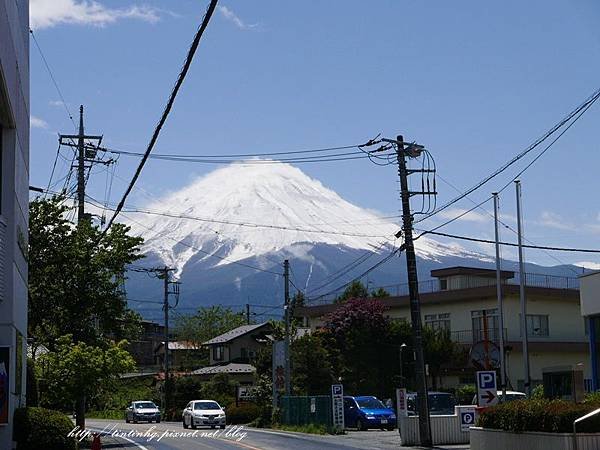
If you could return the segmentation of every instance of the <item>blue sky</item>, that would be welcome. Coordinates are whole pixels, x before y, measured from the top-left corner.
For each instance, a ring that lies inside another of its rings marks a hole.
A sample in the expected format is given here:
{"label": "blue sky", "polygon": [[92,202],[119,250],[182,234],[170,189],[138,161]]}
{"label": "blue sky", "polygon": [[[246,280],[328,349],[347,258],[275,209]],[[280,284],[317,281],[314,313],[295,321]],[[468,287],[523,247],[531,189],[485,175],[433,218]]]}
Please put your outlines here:
{"label": "blue sky", "polygon": [[[306,1],[301,2],[230,0],[215,14],[155,151],[165,153],[215,154],[276,151],[355,144],[381,133],[391,137],[400,133],[427,146],[435,158],[440,176],[460,189],[467,188],[527,146],[600,86],[600,4],[592,0],[482,2],[478,1]],[[32,26],[73,114],[81,103],[86,106],[87,132],[105,134],[105,145],[136,152],[144,150],[208,2],[192,0],[134,2],[129,0],[82,3],[76,0],[31,0]],[[522,176],[526,237],[537,244],[600,248],[600,203],[598,199],[599,135],[600,105],[595,105],[550,151]],[[57,146],[56,132],[70,133],[74,131],[33,43],[31,50],[31,88],[32,98],[31,185],[46,186]],[[302,169],[357,205],[394,215],[399,208],[395,167],[377,167],[364,160],[348,162],[301,165]],[[129,203],[139,206],[148,200],[141,189],[155,196],[181,187],[215,167],[150,160]],[[494,225],[484,211],[479,211],[443,229],[448,232],[491,238]],[[139,160],[122,157],[116,170],[112,201],[118,199]],[[511,187],[502,197],[501,206],[506,223],[514,224],[514,192]],[[517,172],[517,168],[470,196],[480,202]],[[474,205],[465,199],[455,207],[421,225],[430,227]],[[554,255],[564,262],[600,261],[600,256],[561,253]],[[99,172],[91,181],[91,193],[104,199],[105,176]],[[527,259],[544,264],[559,264],[543,252],[528,251]],[[457,194],[451,187],[438,183],[440,204]],[[60,159],[55,179],[65,175],[67,165]],[[515,236],[507,231],[502,236],[514,242]]]}

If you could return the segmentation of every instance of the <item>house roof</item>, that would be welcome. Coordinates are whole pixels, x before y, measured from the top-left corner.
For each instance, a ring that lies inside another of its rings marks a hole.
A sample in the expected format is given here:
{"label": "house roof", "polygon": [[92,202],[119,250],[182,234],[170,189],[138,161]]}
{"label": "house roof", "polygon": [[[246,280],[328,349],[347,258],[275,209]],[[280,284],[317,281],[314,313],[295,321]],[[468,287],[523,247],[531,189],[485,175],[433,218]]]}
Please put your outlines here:
{"label": "house roof", "polygon": [[[169,350],[199,350],[198,345],[190,341],[169,341]],[[164,341],[162,341],[159,345],[159,347],[164,345]]]}
{"label": "house roof", "polygon": [[[457,275],[469,275],[473,276],[495,278],[496,276],[496,269],[491,269],[459,266],[451,267],[431,270],[431,276],[436,278]],[[501,270],[501,279],[509,279],[514,278],[516,272],[512,271]]]}
{"label": "house roof", "polygon": [[210,375],[224,373],[230,374],[243,373],[252,373],[256,372],[256,368],[250,364],[234,363],[229,363],[224,365],[204,367],[193,371],[192,374],[197,375]]}
{"label": "house roof", "polygon": [[269,324],[266,322],[261,324],[248,325],[244,325],[236,328],[213,338],[203,343],[203,345],[210,345],[221,344],[226,343],[234,339],[264,327]]}

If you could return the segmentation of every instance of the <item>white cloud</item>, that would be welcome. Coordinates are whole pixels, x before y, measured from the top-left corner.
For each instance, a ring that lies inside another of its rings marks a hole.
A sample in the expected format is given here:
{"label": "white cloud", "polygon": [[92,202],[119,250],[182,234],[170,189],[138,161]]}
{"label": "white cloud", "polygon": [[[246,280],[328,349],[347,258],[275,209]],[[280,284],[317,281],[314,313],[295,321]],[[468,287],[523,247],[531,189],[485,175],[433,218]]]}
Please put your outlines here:
{"label": "white cloud", "polygon": [[32,128],[36,128],[47,129],[48,127],[48,123],[44,120],[35,116],[32,115],[30,118],[30,124]]}
{"label": "white cloud", "polygon": [[60,100],[53,100],[49,101],[49,103],[50,106],[59,107],[63,107],[64,103]]}
{"label": "white cloud", "polygon": [[541,215],[540,224],[544,226],[561,230],[569,230],[573,228],[572,225],[568,224],[560,215],[549,211],[544,211]]}
{"label": "white cloud", "polygon": [[230,9],[225,6],[218,6],[218,10],[222,15],[224,17],[228,20],[234,23],[238,28],[246,30],[257,28],[258,24],[247,24],[240,18]]}
{"label": "white cloud", "polygon": [[439,214],[441,218],[448,219],[453,219],[463,214],[465,215],[456,220],[458,221],[463,221],[476,222],[480,223],[488,220],[488,216],[472,211],[465,214],[465,212],[468,210],[459,208],[453,208],[444,210]]}
{"label": "white cloud", "polygon": [[151,23],[155,23],[160,20],[159,10],[148,6],[131,5],[124,8],[109,8],[94,0],[30,0],[30,22],[33,29],[49,28],[61,24],[69,24],[90,25],[102,27],[116,22],[121,19],[136,19]]}

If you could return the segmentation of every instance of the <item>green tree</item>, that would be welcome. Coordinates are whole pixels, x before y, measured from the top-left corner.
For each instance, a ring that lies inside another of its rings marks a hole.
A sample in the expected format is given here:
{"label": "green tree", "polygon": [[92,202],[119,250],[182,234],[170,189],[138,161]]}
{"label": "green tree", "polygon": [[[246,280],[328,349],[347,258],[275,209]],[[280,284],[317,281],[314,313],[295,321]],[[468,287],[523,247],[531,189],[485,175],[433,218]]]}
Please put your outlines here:
{"label": "green tree", "polygon": [[[71,335],[66,335],[58,338],[53,350],[40,356],[38,360],[38,365],[41,369],[47,395],[44,400],[45,406],[49,406],[62,409],[68,408],[83,398],[92,398],[98,394],[102,388],[106,388],[116,381],[120,374],[131,371],[135,368],[135,362],[131,356],[126,350],[127,341],[121,341],[103,348],[89,345],[83,342],[74,342]],[[85,426],[84,417],[77,417],[78,425]]]}
{"label": "green tree", "polygon": [[208,350],[201,345],[210,339],[247,323],[245,317],[238,312],[234,312],[231,308],[217,305],[216,306],[204,307],[199,308],[195,314],[178,316],[175,320],[174,331],[178,339],[190,342],[201,351],[201,355],[197,359],[191,360],[186,360],[186,365],[204,365],[208,364],[209,357]]}
{"label": "green tree", "polygon": [[350,299],[361,299],[369,297],[369,293],[367,288],[358,280],[354,280],[346,288],[342,294],[336,298],[335,302],[340,303],[346,301]]}
{"label": "green tree", "polygon": [[423,327],[423,343],[425,360],[429,367],[429,372],[432,379],[432,390],[437,389],[437,383],[442,371],[443,366],[454,363],[465,359],[465,352],[460,345],[451,340],[450,330],[444,329],[433,329],[429,327]]}
{"label": "green tree", "polygon": [[330,355],[324,346],[320,333],[306,335],[293,341],[291,345],[292,385],[295,395],[309,395],[328,394],[331,385],[334,380],[332,364],[330,359]]}
{"label": "green tree", "polygon": [[124,336],[137,319],[127,308],[122,287],[126,266],[141,258],[140,247],[143,239],[128,235],[129,227],[115,223],[101,241],[100,230],[89,221],[83,221],[76,227],[67,218],[68,209],[60,196],[48,199],[36,199],[30,203],[29,258],[29,309],[28,320],[29,334],[38,345],[42,344],[53,351],[59,337],[70,333],[75,342],[84,342],[90,345],[102,345],[105,334]]}

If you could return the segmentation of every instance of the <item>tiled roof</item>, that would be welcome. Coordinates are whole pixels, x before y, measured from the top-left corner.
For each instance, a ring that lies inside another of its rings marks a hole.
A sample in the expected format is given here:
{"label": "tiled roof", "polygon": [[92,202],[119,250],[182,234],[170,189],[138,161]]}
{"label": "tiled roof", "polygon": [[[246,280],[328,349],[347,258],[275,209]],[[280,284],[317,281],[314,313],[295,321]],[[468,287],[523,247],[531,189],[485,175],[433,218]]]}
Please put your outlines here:
{"label": "tiled roof", "polygon": [[230,363],[225,365],[205,367],[193,371],[192,374],[197,375],[209,375],[223,373],[231,374],[240,373],[253,373],[257,370],[255,367],[249,364],[235,363]]}
{"label": "tiled roof", "polygon": [[203,343],[205,345],[219,344],[228,342],[236,338],[261,328],[269,324],[265,322],[266,323],[251,325],[244,325],[236,328],[225,333],[215,337]]}

